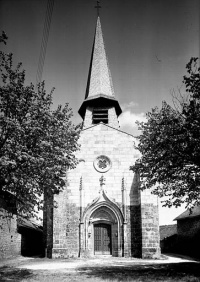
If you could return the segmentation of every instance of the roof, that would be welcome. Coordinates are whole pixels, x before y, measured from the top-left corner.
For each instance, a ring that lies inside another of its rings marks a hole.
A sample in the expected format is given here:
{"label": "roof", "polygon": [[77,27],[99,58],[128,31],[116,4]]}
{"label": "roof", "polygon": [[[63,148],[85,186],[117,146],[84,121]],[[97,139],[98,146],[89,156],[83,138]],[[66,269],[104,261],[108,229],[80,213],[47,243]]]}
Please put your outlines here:
{"label": "roof", "polygon": [[120,115],[122,111],[120,106],[118,102],[115,98],[116,97],[109,97],[105,95],[101,94],[90,97],[89,97],[85,100],[83,102],[78,112],[80,112],[79,113],[84,120],[84,118],[85,112],[87,107],[100,107],[98,106],[105,107],[114,106],[116,111],[117,116],[119,116]]}
{"label": "roof", "polygon": [[196,206],[191,210],[189,210],[189,209],[185,211],[177,217],[173,220],[180,220],[188,218],[200,217],[200,206]]}
{"label": "roof", "polygon": [[175,224],[171,225],[164,225],[160,226],[160,240],[162,240],[169,237],[174,235],[177,234],[177,225]]}
{"label": "roof", "polygon": [[107,58],[105,48],[102,31],[101,26],[100,19],[98,16],[97,20],[95,36],[93,46],[91,59],[89,72],[86,92],[85,99],[89,97],[95,96],[99,94],[103,94],[110,97],[114,97],[114,92],[113,85]]}
{"label": "roof", "polygon": [[22,228],[29,229],[41,232],[43,232],[43,230],[42,226],[34,222],[21,217],[17,219],[17,226],[19,229]]}
{"label": "roof", "polygon": [[111,107],[109,106],[115,107],[117,116],[121,114],[122,110],[116,98],[115,97],[113,85],[107,57],[104,43],[100,20],[99,15],[97,21],[94,39],[91,57],[89,70],[86,90],[85,99],[82,104],[78,112],[84,120],[84,118],[86,109],[88,106],[93,107],[106,106]]}

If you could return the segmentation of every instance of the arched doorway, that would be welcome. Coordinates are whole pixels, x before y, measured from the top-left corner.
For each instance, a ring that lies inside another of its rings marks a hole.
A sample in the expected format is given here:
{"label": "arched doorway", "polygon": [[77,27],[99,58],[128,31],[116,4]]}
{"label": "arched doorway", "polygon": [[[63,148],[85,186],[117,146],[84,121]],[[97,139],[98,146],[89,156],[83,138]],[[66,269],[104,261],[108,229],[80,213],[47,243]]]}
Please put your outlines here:
{"label": "arched doorway", "polygon": [[104,195],[104,198],[102,198],[102,201],[97,201],[92,204],[85,212],[83,218],[83,222],[85,233],[83,238],[82,253],[93,256],[94,255],[103,255],[122,256],[123,244],[124,240],[123,227],[123,216],[120,210],[116,204],[112,202]]}
{"label": "arched doorway", "polygon": [[[116,251],[115,248],[117,244],[116,240],[118,239],[118,228],[119,230],[118,222],[117,218],[113,211],[108,207],[104,205],[103,205],[99,207],[91,214],[90,219],[90,224],[93,224],[93,235],[94,255],[110,255],[113,253],[112,250],[112,246],[114,246],[113,252],[114,251]],[[115,234],[113,233],[115,230]]]}

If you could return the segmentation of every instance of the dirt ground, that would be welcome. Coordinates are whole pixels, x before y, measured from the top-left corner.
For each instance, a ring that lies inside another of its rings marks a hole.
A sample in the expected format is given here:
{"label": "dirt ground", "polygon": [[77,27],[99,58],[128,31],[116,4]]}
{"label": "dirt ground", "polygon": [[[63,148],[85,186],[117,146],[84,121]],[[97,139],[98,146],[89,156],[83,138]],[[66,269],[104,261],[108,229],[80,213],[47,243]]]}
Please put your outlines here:
{"label": "dirt ground", "polygon": [[20,257],[13,259],[2,261],[0,261],[0,281],[14,281],[33,282],[37,281],[54,282],[83,282],[87,281],[96,282],[116,282],[147,281],[182,281],[195,282],[200,281],[200,262],[186,258],[183,258],[171,256],[166,256],[161,260],[149,260],[124,258],[102,257],[98,257],[91,259],[54,259],[50,260],[45,258],[28,258]]}

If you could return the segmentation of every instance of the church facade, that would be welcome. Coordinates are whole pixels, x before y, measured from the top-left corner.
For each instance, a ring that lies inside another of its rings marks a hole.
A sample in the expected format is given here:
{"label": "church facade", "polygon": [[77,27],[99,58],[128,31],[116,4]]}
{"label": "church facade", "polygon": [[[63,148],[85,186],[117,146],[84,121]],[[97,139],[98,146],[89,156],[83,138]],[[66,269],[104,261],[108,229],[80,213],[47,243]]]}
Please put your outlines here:
{"label": "church facade", "polygon": [[134,173],[129,169],[139,157],[139,153],[135,147],[135,137],[120,130],[118,118],[122,111],[120,105],[115,97],[112,80],[105,49],[100,20],[98,16],[97,21],[86,90],[85,99],[80,107],[79,112],[83,120],[83,127],[79,141],[81,150],[76,153],[79,163],[76,168],[67,172],[67,183],[65,189],[56,196],[57,208],[49,210],[49,216],[47,222],[47,248],[53,257],[90,257],[100,255],[151,258],[156,258],[160,256],[159,237],[158,208],[157,198],[148,191],[140,191],[140,181],[138,173]]}

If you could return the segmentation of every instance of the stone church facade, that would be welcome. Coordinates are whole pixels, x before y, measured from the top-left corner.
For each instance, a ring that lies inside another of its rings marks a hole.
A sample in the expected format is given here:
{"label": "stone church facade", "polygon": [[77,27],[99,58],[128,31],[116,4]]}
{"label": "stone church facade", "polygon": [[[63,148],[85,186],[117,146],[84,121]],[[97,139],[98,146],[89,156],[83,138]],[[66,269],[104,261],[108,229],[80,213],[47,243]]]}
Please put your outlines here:
{"label": "stone church facade", "polygon": [[81,150],[76,153],[79,163],[76,168],[67,172],[67,183],[65,189],[60,194],[55,196],[58,207],[53,210],[49,209],[49,216],[47,220],[47,248],[53,257],[69,257],[107,255],[118,257],[124,256],[129,257],[156,258],[160,256],[159,237],[158,208],[157,197],[152,195],[148,191],[139,191],[140,184],[139,175],[129,169],[139,157],[139,153],[135,147],[135,137],[120,130],[118,120],[118,116],[122,113],[121,108],[115,96],[101,29],[100,19],[98,16],[88,78],[85,98],[78,112],[83,119],[83,127],[79,141]]}

